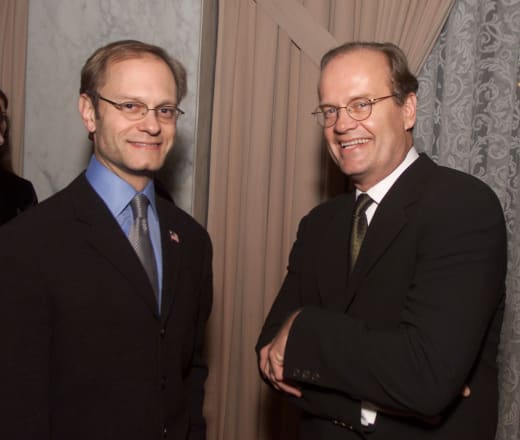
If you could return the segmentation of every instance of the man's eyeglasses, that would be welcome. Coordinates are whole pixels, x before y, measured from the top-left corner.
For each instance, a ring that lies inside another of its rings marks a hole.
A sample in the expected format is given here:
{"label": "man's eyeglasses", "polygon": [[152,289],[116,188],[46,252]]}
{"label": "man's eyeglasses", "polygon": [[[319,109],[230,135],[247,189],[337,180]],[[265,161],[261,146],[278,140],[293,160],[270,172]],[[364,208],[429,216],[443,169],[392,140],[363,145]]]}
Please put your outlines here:
{"label": "man's eyeglasses", "polygon": [[90,95],[110,104],[122,112],[127,119],[133,121],[141,120],[147,115],[149,111],[155,111],[160,121],[170,123],[168,122],[176,121],[185,112],[178,107],[173,105],[165,105],[154,108],[148,108],[144,103],[137,101],[130,101],[118,103],[104,97],[97,93],[93,93]]}
{"label": "man's eyeglasses", "polygon": [[320,106],[311,114],[316,117],[317,121],[322,127],[327,128],[331,127],[336,124],[340,110],[345,109],[351,118],[357,121],[362,121],[368,118],[371,114],[373,105],[383,100],[396,96],[396,94],[392,94],[387,96],[369,99],[367,98],[356,98],[349,102],[346,106],[338,107],[327,105]]}

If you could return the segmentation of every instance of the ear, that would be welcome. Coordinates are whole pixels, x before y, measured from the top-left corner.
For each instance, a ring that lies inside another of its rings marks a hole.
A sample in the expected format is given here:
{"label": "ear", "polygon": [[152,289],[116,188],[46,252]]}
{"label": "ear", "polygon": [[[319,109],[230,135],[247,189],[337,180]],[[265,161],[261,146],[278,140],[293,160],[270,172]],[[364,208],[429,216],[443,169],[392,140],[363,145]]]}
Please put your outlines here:
{"label": "ear", "polygon": [[407,131],[413,128],[415,124],[416,118],[416,112],[417,98],[415,93],[409,93],[405,99],[404,103],[401,108],[402,113],[403,117],[404,127]]}
{"label": "ear", "polygon": [[78,109],[81,117],[85,126],[89,133],[95,133],[96,129],[96,112],[92,101],[90,97],[86,93],[82,93],[79,98],[78,105]]}

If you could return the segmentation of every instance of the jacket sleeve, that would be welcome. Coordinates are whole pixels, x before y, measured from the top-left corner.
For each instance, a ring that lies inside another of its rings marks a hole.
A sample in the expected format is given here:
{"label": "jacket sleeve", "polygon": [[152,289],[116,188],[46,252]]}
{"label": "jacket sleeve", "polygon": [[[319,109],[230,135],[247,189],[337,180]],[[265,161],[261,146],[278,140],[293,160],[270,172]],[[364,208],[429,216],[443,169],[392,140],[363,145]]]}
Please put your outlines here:
{"label": "jacket sleeve", "polygon": [[195,325],[195,348],[191,368],[187,380],[190,417],[190,440],[206,440],[206,423],[203,414],[204,392],[204,386],[208,373],[208,368],[203,356],[203,344],[205,337],[205,333],[206,323],[209,317],[212,305],[213,290],[212,271],[212,252],[211,243],[208,237],[204,253],[200,289],[198,300],[199,300],[197,321]]}
{"label": "jacket sleeve", "polygon": [[49,385],[50,379],[51,305],[46,291],[44,279],[38,271],[38,261],[41,256],[30,252],[28,244],[32,241],[28,236],[26,240],[19,240],[20,234],[14,234],[10,224],[2,227],[0,235],[0,317],[0,347],[2,347],[2,360],[0,364],[0,410],[1,417],[0,430],[0,438],[36,438],[44,440],[49,438]]}
{"label": "jacket sleeve", "polygon": [[[267,317],[255,348],[257,352],[271,341],[287,318],[292,312],[302,307],[318,306],[318,302],[311,298],[302,298],[301,274],[303,270],[304,261],[308,256],[309,247],[306,239],[308,235],[308,217],[304,217],[301,221],[298,230],[297,237],[290,254],[286,277]],[[347,394],[331,389],[326,389],[309,380],[307,384],[301,381],[298,385],[303,387],[303,394],[302,398],[289,397],[291,403],[301,409],[318,417],[354,426],[359,432],[361,428],[360,422],[361,404],[359,400],[351,398]]]}

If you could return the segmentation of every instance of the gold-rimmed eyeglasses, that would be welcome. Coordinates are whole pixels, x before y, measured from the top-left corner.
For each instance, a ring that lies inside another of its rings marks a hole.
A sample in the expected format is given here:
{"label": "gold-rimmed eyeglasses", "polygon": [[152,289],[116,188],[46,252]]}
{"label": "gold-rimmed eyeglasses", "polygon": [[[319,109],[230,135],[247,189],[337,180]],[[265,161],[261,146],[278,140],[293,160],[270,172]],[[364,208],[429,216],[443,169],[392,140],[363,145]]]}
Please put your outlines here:
{"label": "gold-rimmed eyeglasses", "polygon": [[336,123],[341,109],[345,109],[351,118],[357,121],[362,121],[368,118],[371,114],[373,105],[383,100],[397,96],[395,93],[390,95],[377,98],[357,98],[352,100],[345,106],[338,107],[329,105],[321,105],[312,113],[316,118],[317,121],[322,127],[327,128],[334,126]]}

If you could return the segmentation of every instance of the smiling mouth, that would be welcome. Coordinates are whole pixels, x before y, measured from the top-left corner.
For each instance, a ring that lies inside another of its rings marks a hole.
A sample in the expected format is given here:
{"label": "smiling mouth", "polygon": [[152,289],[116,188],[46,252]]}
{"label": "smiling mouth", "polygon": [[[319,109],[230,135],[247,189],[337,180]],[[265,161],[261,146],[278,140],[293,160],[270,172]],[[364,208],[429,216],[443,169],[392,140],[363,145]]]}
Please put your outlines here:
{"label": "smiling mouth", "polygon": [[136,147],[146,149],[156,149],[160,148],[161,144],[156,142],[150,143],[142,142],[130,141],[130,145],[131,144]]}
{"label": "smiling mouth", "polygon": [[365,138],[358,138],[360,139],[355,139],[350,141],[344,142],[342,142],[339,144],[342,149],[350,148],[369,142],[369,139]]}

